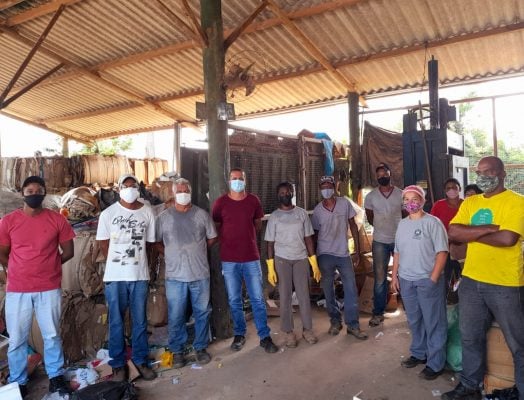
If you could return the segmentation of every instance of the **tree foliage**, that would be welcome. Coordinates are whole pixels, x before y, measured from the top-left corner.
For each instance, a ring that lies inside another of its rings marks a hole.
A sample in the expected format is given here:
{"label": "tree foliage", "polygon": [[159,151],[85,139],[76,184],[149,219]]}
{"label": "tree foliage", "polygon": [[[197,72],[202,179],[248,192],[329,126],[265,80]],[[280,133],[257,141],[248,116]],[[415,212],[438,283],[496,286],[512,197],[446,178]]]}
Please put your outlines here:
{"label": "tree foliage", "polygon": [[106,156],[112,156],[124,152],[128,150],[132,147],[132,139],[128,137],[129,138],[114,138],[97,142],[95,142],[91,145],[85,145],[75,154],[80,155],[89,155],[98,154]]}

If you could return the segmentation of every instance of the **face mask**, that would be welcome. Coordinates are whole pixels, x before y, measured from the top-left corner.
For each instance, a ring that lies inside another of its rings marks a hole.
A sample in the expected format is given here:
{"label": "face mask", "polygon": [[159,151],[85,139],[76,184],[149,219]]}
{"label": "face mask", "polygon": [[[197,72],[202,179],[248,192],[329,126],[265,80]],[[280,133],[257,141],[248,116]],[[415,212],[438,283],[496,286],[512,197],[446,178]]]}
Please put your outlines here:
{"label": "face mask", "polygon": [[245,181],[241,180],[231,180],[230,183],[230,187],[234,192],[239,193],[243,192],[245,189]]}
{"label": "face mask", "polygon": [[176,193],[175,195],[176,203],[182,205],[188,205],[191,201],[191,194],[189,193]]}
{"label": "face mask", "polygon": [[446,196],[450,199],[456,199],[459,195],[459,191],[457,190],[451,189],[446,192]]}
{"label": "face mask", "polygon": [[34,195],[30,195],[24,196],[24,201],[30,208],[35,209],[40,207],[44,199],[45,195],[39,194],[32,194]]}
{"label": "face mask", "polygon": [[390,177],[385,177],[385,176],[377,179],[378,183],[382,186],[388,186],[390,183]]}
{"label": "face mask", "polygon": [[324,199],[328,199],[332,197],[334,193],[334,189],[329,188],[327,189],[321,189],[321,194]]}
{"label": "face mask", "polygon": [[129,187],[125,188],[120,189],[120,198],[127,203],[131,204],[135,202],[139,196],[139,192],[137,188]]}
{"label": "face mask", "polygon": [[288,194],[290,195],[286,195],[280,196],[278,198],[279,203],[285,206],[290,206],[292,203],[292,195]]}
{"label": "face mask", "polygon": [[476,181],[476,183],[479,188],[486,193],[489,193],[495,190],[499,184],[499,180],[498,176],[492,176],[478,175]]}
{"label": "face mask", "polygon": [[417,202],[411,201],[403,204],[403,208],[410,214],[412,214],[416,213],[422,209],[423,205]]}

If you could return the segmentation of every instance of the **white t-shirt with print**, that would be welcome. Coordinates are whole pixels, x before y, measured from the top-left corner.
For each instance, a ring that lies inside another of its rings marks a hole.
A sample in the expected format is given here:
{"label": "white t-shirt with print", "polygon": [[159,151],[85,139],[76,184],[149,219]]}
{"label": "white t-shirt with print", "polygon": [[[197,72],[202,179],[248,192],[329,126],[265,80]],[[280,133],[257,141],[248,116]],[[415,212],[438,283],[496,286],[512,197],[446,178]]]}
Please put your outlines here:
{"label": "white t-shirt with print", "polygon": [[146,242],[155,242],[155,218],[151,208],[145,205],[137,210],[127,209],[117,202],[102,212],[99,218],[96,240],[109,240],[108,255],[103,282],[118,281],[132,281],[149,280],[149,270],[146,253]]}

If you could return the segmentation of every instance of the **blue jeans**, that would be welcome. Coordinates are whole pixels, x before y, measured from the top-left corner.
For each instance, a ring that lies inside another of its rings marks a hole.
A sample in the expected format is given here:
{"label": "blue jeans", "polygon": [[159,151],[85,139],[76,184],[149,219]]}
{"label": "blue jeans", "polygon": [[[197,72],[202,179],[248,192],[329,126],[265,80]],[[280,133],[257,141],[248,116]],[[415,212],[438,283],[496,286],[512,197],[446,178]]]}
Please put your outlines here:
{"label": "blue jeans", "polygon": [[259,259],[254,261],[240,263],[232,262],[222,262],[222,272],[225,282],[231,314],[233,321],[234,335],[246,336],[246,323],[243,310],[242,291],[242,279],[245,282],[251,305],[258,336],[263,339],[270,335],[270,329],[267,324],[267,314],[263,292],[262,273]]}
{"label": "blue jeans", "polygon": [[394,243],[384,243],[373,241],[372,244],[373,269],[374,275],[374,288],[373,311],[373,315],[383,315],[387,304],[388,284],[387,276],[389,261],[394,249]]}
{"label": "blue jeans", "polygon": [[520,398],[524,399],[524,287],[507,287],[479,282],[463,276],[459,288],[459,320],[462,339],[462,370],[460,380],[467,388],[478,388],[483,381],[486,367],[485,361],[486,355],[486,334],[492,323],[493,318],[498,323],[504,335],[507,344],[512,353],[515,369],[514,375]]}
{"label": "blue jeans", "polygon": [[410,281],[400,278],[400,290],[405,310],[408,323],[412,336],[412,342],[410,348],[410,354],[418,359],[427,359],[427,366],[434,371],[439,371],[443,369],[446,361],[447,324],[446,305],[446,299],[444,293],[444,280],[442,275],[436,283],[432,282],[429,278],[422,279],[415,281]]}
{"label": "blue jeans", "polygon": [[331,255],[323,254],[318,256],[318,262],[322,277],[320,283],[325,296],[327,309],[328,314],[332,323],[341,323],[341,312],[335,297],[334,284],[335,274],[337,270],[340,274],[344,291],[344,318],[346,325],[352,328],[359,328],[359,320],[358,297],[352,260],[349,256],[345,257],[339,257]]}
{"label": "blue jeans", "polygon": [[183,353],[184,348],[188,338],[186,326],[186,313],[188,298],[191,302],[192,308],[192,314],[195,321],[195,336],[193,346],[196,351],[208,348],[209,334],[209,316],[211,311],[210,300],[210,278],[188,282],[184,282],[172,279],[166,279],[165,283],[168,306],[168,320],[169,348],[174,353]]}
{"label": "blue jeans", "polygon": [[112,359],[109,363],[111,367],[116,368],[123,367],[126,363],[125,334],[124,330],[125,326],[125,315],[127,308],[129,308],[132,325],[131,329],[132,339],[132,360],[136,365],[147,364],[149,350],[148,345],[147,328],[146,309],[148,290],[148,281],[114,281],[112,282],[105,282],[105,295],[108,306],[109,324],[109,354]]}
{"label": "blue jeans", "polygon": [[31,330],[33,310],[41,331],[44,343],[44,361],[47,374],[50,379],[63,374],[64,357],[63,353],[59,327],[59,323],[61,311],[61,289],[49,290],[51,291],[25,293],[9,292],[6,295],[5,310],[7,330],[9,334],[8,361],[10,374],[9,383],[17,382],[21,384],[26,384],[28,379],[27,375],[28,339]]}

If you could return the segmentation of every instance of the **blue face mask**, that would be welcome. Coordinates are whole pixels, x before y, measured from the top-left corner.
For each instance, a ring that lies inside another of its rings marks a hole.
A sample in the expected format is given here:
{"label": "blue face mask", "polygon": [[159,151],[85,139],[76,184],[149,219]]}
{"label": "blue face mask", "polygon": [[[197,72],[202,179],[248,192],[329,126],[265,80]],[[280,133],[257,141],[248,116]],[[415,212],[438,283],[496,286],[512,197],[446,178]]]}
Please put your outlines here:
{"label": "blue face mask", "polygon": [[231,190],[237,193],[240,193],[244,191],[245,189],[245,181],[241,180],[232,180],[228,183],[230,183],[230,186]]}

